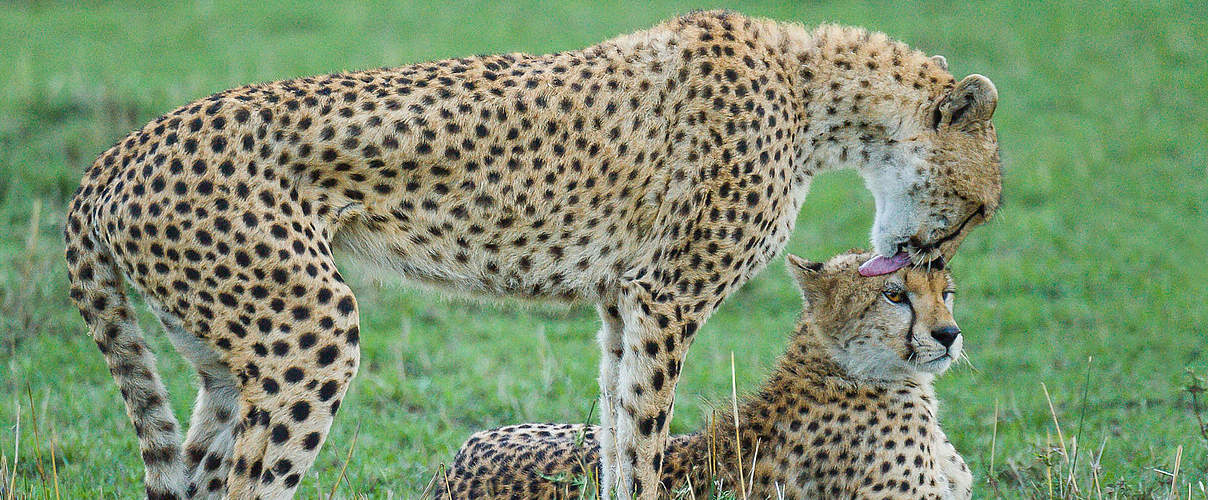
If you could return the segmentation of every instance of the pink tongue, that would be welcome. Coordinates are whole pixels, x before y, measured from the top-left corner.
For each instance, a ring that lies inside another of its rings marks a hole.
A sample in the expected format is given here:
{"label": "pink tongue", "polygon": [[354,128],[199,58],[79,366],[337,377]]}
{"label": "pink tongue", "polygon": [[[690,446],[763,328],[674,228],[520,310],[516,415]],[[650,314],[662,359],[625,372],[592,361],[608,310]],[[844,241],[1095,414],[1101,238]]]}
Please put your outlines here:
{"label": "pink tongue", "polygon": [[891,257],[876,256],[859,267],[859,275],[867,277],[878,276],[888,274],[896,271],[904,267],[910,263],[909,257],[904,251]]}

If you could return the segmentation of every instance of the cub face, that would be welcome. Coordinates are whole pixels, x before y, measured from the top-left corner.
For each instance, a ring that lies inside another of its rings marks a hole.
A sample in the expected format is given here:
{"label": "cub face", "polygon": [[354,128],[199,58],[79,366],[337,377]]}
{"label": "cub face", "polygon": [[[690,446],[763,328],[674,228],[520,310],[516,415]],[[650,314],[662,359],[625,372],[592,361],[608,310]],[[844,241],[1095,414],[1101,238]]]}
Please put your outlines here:
{"label": "cub face", "polygon": [[941,256],[949,260],[970,230],[988,220],[998,208],[1001,194],[1001,165],[996,133],[991,119],[997,104],[997,90],[990,80],[980,75],[970,75],[957,84],[953,90],[907,116],[903,116],[895,147],[883,154],[884,162],[861,171],[876,203],[876,215],[871,236],[874,252],[887,257],[906,251],[916,265],[929,262]]}
{"label": "cub face", "polygon": [[963,344],[961,332],[953,317],[954,283],[949,272],[943,269],[909,266],[887,275],[871,277],[859,276],[858,267],[874,255],[868,253],[851,252],[834,257],[825,263],[815,263],[790,255],[789,266],[805,300],[803,320],[810,322],[812,330],[820,335],[836,361],[853,375],[871,379],[894,379],[919,373],[940,374],[960,355]]}

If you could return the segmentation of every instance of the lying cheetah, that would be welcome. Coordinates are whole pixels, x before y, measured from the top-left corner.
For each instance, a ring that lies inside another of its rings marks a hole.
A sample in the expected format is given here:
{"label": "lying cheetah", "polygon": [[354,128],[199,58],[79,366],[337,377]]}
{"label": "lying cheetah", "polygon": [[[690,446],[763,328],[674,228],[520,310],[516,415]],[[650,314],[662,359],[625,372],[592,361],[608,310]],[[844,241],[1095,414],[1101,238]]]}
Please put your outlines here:
{"label": "lying cheetah", "polygon": [[[872,255],[848,252],[820,265],[789,255],[790,268],[805,298],[805,310],[787,349],[763,387],[739,407],[737,449],[732,412],[718,410],[709,429],[692,434],[671,437],[662,466],[660,496],[666,498],[711,498],[710,489],[746,487],[747,494],[735,498],[771,499],[863,498],[970,499],[972,475],[939,426],[932,379],[944,371],[961,352],[962,338],[952,315],[953,286],[947,271],[911,267],[883,277],[859,277],[856,267]],[[503,498],[554,499],[591,497],[600,458],[599,428],[585,425],[525,424],[478,432],[463,445],[449,471],[436,476],[438,500]]]}
{"label": "lying cheetah", "polygon": [[[956,83],[941,57],[930,58],[876,32],[832,26],[813,29],[725,12],[698,12],[584,49],[546,55],[508,54],[446,60],[394,68],[297,79],[232,89],[179,108],[132,133],[95,160],[70,206],[65,233],[71,293],[121,390],[144,457],[148,497],[289,498],[316,457],[359,363],[358,304],[334,263],[333,253],[357,257],[420,283],[471,293],[596,304],[600,317],[603,461],[606,487],[649,498],[681,367],[695,333],[713,311],[785,246],[814,173],[844,167],[857,168],[877,201],[871,241],[883,260],[908,255],[916,264],[952,254],[964,237],[996,211],[1001,187],[997,140],[990,120],[998,98],[991,81],[974,74]],[[126,279],[152,305],[175,346],[200,373],[201,386],[184,443],[123,287]]]}

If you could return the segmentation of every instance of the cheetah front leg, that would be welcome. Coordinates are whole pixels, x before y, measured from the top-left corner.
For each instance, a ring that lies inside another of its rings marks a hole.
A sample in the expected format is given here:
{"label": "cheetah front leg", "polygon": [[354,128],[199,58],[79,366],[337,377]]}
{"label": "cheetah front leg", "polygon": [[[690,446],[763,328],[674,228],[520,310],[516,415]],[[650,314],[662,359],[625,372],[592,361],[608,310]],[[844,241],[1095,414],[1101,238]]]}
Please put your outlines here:
{"label": "cheetah front leg", "polygon": [[616,484],[615,466],[616,462],[616,450],[614,437],[616,432],[615,421],[619,402],[616,396],[617,385],[621,366],[623,325],[618,308],[614,301],[609,304],[602,304],[597,306],[602,323],[597,339],[601,350],[599,382],[600,391],[599,412],[602,431],[599,436],[601,468],[600,492],[612,491]]}
{"label": "cheetah front leg", "polygon": [[961,456],[954,447],[944,432],[937,427],[936,459],[939,467],[947,481],[951,493],[951,497],[955,500],[967,500],[972,498],[971,491],[973,479],[971,472]]}
{"label": "cheetah front leg", "polygon": [[618,307],[622,323],[620,367],[615,386],[615,398],[619,403],[613,416],[615,463],[605,475],[613,474],[618,499],[636,497],[643,500],[656,498],[661,485],[658,480],[673,410],[674,394],[683,360],[701,318],[705,318],[712,308],[699,309],[677,302],[671,293],[661,293],[647,282],[639,280],[629,282],[623,287]]}

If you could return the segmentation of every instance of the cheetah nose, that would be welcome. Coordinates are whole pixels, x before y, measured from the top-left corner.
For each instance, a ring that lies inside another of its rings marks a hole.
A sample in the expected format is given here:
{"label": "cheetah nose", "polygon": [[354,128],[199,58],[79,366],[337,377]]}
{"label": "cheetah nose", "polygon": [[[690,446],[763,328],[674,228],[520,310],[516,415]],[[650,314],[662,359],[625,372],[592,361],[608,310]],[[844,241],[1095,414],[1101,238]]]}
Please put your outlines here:
{"label": "cheetah nose", "polygon": [[961,331],[957,326],[943,326],[932,330],[931,335],[946,348],[951,346],[954,342],[956,338],[960,335]]}

